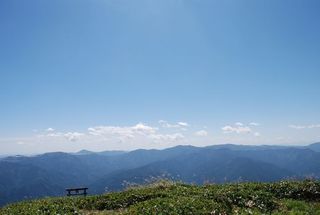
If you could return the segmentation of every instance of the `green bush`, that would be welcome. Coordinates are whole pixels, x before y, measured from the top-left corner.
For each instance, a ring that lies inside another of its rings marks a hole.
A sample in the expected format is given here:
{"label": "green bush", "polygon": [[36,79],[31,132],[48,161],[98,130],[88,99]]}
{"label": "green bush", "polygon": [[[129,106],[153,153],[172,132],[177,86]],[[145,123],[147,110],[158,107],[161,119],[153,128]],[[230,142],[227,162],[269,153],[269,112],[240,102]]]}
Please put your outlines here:
{"label": "green bush", "polygon": [[132,187],[122,192],[117,192],[94,196],[77,197],[48,198],[37,200],[20,202],[6,206],[0,210],[0,215],[15,215],[19,214],[32,215],[42,215],[51,214],[62,215],[99,213],[104,214],[193,214],[303,214],[320,214],[320,181],[306,180],[304,181],[286,181],[274,183],[241,183],[218,185],[210,185],[198,186],[164,181],[144,186]]}
{"label": "green bush", "polygon": [[268,191],[272,193],[279,198],[284,198],[299,199],[311,201],[319,201],[320,199],[320,183],[319,181],[311,180],[306,180],[304,181],[284,181],[276,183],[269,184]]}

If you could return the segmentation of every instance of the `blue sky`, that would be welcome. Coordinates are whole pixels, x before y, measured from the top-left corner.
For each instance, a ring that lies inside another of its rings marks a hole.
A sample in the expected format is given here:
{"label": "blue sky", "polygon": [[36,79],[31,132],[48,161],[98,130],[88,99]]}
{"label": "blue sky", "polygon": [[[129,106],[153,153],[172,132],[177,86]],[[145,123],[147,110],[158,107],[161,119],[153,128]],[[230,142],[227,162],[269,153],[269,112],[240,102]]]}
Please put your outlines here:
{"label": "blue sky", "polygon": [[73,151],[83,148],[95,150],[147,148],[159,148],[179,144],[207,145],[230,142],[244,144],[305,144],[320,141],[320,70],[320,12],[320,2],[316,0],[224,1],[200,0],[57,0],[53,1],[41,0],[5,0],[0,2],[0,149],[4,153],[28,153],[50,151]]}

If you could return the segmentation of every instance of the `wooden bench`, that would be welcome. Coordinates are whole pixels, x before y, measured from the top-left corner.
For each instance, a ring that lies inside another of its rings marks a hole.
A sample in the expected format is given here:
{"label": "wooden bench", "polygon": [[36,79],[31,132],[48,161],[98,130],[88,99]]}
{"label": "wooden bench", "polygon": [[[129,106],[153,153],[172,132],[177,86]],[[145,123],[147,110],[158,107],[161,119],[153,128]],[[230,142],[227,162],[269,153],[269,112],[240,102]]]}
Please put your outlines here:
{"label": "wooden bench", "polygon": [[88,188],[84,187],[80,188],[68,188],[66,189],[67,195],[68,196],[82,195],[85,196],[87,195],[87,192]]}

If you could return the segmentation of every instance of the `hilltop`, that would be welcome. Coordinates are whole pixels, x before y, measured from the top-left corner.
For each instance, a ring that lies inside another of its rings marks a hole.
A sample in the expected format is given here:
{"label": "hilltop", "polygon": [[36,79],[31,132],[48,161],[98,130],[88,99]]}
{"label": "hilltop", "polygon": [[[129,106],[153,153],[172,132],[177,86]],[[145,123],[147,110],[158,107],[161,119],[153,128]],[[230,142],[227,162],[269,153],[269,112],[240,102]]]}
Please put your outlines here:
{"label": "hilltop", "polygon": [[27,215],[42,214],[131,214],[271,214],[320,214],[320,181],[306,180],[304,181],[285,181],[273,183],[238,183],[219,185],[210,184],[201,186],[165,181],[160,181],[148,185],[133,187],[121,192],[115,192],[102,195],[83,197],[78,197],[48,198],[12,204],[0,209],[0,215],[23,214]]}
{"label": "hilltop", "polygon": [[137,150],[129,152],[117,151],[93,152],[83,150],[75,154],[59,152],[49,153],[32,156],[13,156],[0,159],[0,207],[6,204],[29,199],[36,199],[48,196],[53,197],[64,196],[65,187],[89,187],[90,194],[101,194],[107,191],[121,191],[125,188],[123,181],[140,184],[151,178],[164,177],[176,181],[180,181],[191,184],[201,185],[208,182],[215,183],[226,183],[244,181],[249,182],[273,182],[288,179],[320,178],[320,152],[316,151],[317,143],[304,147],[267,146],[250,146],[226,144],[205,147],[183,146],[178,146],[161,150]]}

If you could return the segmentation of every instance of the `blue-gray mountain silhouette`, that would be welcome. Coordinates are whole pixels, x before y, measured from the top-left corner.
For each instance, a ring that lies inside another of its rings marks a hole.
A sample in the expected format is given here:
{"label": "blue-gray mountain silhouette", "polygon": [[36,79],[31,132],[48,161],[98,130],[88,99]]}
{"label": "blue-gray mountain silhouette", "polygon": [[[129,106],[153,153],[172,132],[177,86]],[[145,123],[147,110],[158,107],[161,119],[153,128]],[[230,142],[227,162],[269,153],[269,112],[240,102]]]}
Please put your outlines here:
{"label": "blue-gray mountain silhouette", "polygon": [[143,183],[154,177],[165,177],[186,182],[200,184],[208,182],[217,183],[240,181],[275,181],[289,178],[320,177],[320,142],[305,147],[263,146],[248,146],[227,144],[204,147],[184,146],[178,146],[162,150],[145,150],[141,149],[129,152],[119,151],[92,152],[85,150],[71,154],[59,152],[43,154],[29,157],[23,156],[13,156],[0,159],[0,205],[20,200],[48,196],[63,196],[65,187],[78,187],[82,186],[89,187],[89,193],[102,193],[106,190],[120,190],[124,188],[124,181],[132,183]]}

